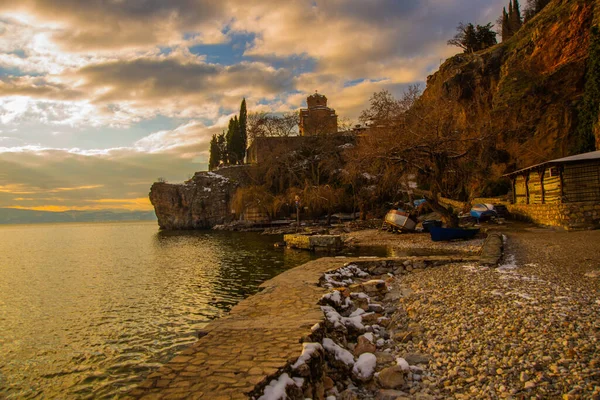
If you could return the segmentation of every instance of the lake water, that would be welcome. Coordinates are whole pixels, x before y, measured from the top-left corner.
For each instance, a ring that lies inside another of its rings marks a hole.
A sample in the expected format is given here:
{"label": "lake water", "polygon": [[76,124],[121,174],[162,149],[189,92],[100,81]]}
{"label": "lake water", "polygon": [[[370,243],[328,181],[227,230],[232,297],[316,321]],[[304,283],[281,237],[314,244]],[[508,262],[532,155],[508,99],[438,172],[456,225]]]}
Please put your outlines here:
{"label": "lake water", "polygon": [[309,261],[310,253],[273,248],[273,242],[282,239],[247,233],[208,232],[159,232],[155,222],[119,223],[0,225],[0,398],[85,398],[112,397],[129,389],[151,371],[170,359],[175,353],[196,340],[196,333],[211,320],[221,316],[242,299],[256,292],[260,283],[287,269]]}

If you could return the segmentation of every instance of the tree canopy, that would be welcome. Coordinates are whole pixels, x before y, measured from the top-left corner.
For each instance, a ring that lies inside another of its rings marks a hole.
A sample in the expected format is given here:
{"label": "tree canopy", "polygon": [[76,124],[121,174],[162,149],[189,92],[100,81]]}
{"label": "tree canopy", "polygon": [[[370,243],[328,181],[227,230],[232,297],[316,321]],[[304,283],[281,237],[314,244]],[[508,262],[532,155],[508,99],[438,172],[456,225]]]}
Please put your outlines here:
{"label": "tree canopy", "polygon": [[213,136],[210,146],[209,167],[209,171],[222,164],[227,165],[232,165],[243,164],[245,159],[248,139],[247,126],[248,117],[247,116],[246,102],[245,97],[241,103],[239,117],[237,115],[230,119],[227,130],[218,136]]}
{"label": "tree canopy", "polygon": [[485,25],[479,25],[475,26],[471,23],[465,24],[461,22],[457,28],[457,33],[453,39],[448,40],[447,44],[459,47],[463,49],[464,53],[471,53],[479,51],[492,46],[497,43],[496,37],[497,33],[493,31],[493,25],[489,23]]}

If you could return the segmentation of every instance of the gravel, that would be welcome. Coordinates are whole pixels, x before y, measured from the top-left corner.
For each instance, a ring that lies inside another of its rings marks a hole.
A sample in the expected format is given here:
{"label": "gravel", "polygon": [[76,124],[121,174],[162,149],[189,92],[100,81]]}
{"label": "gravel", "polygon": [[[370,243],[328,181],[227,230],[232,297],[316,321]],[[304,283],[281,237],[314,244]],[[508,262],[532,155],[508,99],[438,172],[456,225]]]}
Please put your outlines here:
{"label": "gravel", "polygon": [[558,232],[541,229],[508,234],[504,265],[499,268],[487,268],[474,265],[454,264],[423,270],[396,277],[394,284],[409,294],[400,300],[400,306],[394,320],[394,329],[399,332],[412,331],[412,339],[402,343],[396,342],[392,352],[400,357],[408,353],[416,353],[431,357],[425,365],[421,381],[415,380],[410,394],[426,393],[433,398],[490,398],[527,398],[600,399],[600,273],[600,231],[586,232]]}

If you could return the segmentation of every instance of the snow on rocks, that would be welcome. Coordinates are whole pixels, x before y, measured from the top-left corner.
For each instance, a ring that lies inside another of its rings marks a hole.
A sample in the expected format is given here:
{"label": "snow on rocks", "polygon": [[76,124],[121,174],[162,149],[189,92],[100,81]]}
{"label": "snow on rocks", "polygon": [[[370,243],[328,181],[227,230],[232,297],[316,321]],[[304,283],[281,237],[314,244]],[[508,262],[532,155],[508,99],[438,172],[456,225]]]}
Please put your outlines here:
{"label": "snow on rocks", "polygon": [[362,270],[355,265],[354,264],[350,264],[332,272],[324,274],[325,286],[329,288],[345,286],[351,285],[354,281],[355,278],[362,278],[368,276],[368,273]]}
{"label": "snow on rocks", "polygon": [[403,358],[400,357],[396,359],[396,362],[399,367],[401,367],[401,369],[406,371],[410,369],[410,366],[408,362]]}
{"label": "snow on rocks", "polygon": [[347,350],[343,348],[332,340],[326,337],[323,341],[323,348],[335,357],[335,359],[342,362],[348,366],[354,365],[354,358],[352,354]]}
{"label": "snow on rocks", "polygon": [[301,356],[297,360],[292,366],[292,369],[296,370],[302,365],[306,364],[306,361],[310,360],[313,355],[320,350],[323,350],[323,347],[318,343],[305,342],[303,344],[303,348]]}
{"label": "snow on rocks", "polygon": [[368,381],[372,378],[375,371],[376,363],[377,360],[375,355],[371,353],[364,353],[359,356],[357,361],[354,364],[352,371],[353,376],[360,381],[364,382]]}
{"label": "snow on rocks", "polygon": [[287,373],[283,373],[279,378],[270,382],[268,386],[265,387],[264,394],[257,400],[284,400],[288,398],[286,391],[287,387],[292,385],[295,386],[303,386],[298,384],[298,382],[292,379]]}

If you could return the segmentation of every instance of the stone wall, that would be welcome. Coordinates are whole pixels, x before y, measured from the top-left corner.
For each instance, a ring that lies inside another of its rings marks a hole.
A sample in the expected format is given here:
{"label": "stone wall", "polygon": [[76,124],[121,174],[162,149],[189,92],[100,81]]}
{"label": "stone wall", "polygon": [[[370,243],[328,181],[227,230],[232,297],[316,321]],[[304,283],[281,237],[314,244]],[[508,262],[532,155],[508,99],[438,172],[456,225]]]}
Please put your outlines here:
{"label": "stone wall", "polygon": [[[563,203],[541,204],[512,204],[506,200],[495,198],[474,198],[472,204],[484,203],[505,205],[512,218],[533,222],[541,225],[561,227],[568,229],[583,229],[600,228],[600,203],[594,202],[579,202]],[[465,203],[441,197],[440,202],[445,205],[450,205],[457,210],[463,209]]]}
{"label": "stone wall", "polygon": [[593,202],[573,202],[575,203],[551,204],[513,204],[506,206],[512,216],[521,219],[529,220],[535,223],[543,225],[564,227],[566,229],[575,229],[600,228],[600,204]]}
{"label": "stone wall", "polygon": [[340,235],[314,235],[292,234],[284,234],[284,240],[289,248],[295,248],[316,251],[337,251],[342,249],[343,243]]}

